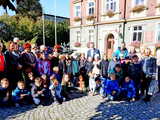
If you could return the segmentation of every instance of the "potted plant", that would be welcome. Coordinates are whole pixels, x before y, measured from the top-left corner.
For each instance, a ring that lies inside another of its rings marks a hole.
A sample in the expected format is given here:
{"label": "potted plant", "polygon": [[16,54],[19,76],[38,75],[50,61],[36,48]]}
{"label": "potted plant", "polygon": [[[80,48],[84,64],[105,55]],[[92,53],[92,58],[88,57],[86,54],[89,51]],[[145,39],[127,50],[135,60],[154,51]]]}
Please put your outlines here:
{"label": "potted plant", "polygon": [[81,45],[81,43],[79,42],[75,42],[74,46],[76,47],[80,47]]}
{"label": "potted plant", "polygon": [[105,16],[111,17],[110,18],[114,16],[116,14],[111,10],[110,10],[106,12]]}
{"label": "potted plant", "polygon": [[132,43],[131,41],[131,46],[134,46],[136,48],[140,48],[141,42],[139,41],[133,41]]}
{"label": "potted plant", "polygon": [[74,21],[77,22],[81,21],[81,18],[80,17],[76,17],[75,16]]}
{"label": "potted plant", "polygon": [[132,12],[140,13],[141,12],[147,9],[148,8],[144,5],[136,5],[133,9],[132,7]]}
{"label": "potted plant", "polygon": [[94,15],[90,15],[85,18],[90,21],[96,18],[95,17]]}

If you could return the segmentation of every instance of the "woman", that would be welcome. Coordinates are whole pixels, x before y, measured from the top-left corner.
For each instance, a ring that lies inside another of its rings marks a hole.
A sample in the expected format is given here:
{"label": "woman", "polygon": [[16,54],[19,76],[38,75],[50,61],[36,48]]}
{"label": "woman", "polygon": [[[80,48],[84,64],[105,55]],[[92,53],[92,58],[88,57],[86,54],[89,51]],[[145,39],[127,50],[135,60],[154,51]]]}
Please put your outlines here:
{"label": "woman", "polygon": [[20,56],[15,52],[16,48],[16,46],[14,42],[9,42],[8,49],[5,53],[6,66],[7,70],[7,78],[8,78],[11,85],[11,89],[15,89],[18,81],[22,80],[22,75],[20,71],[22,69],[22,65],[20,63]]}
{"label": "woman", "polygon": [[6,69],[5,65],[6,65],[5,57],[2,51],[3,49],[3,45],[4,44],[0,43],[0,79],[4,78],[5,76],[6,78]]}

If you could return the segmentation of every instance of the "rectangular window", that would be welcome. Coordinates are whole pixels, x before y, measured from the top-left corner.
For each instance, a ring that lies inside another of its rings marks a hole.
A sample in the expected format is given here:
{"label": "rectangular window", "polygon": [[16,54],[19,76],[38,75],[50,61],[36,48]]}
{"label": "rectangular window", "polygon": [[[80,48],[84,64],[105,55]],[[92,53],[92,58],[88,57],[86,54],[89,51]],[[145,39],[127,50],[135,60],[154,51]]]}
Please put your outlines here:
{"label": "rectangular window", "polygon": [[142,34],[143,30],[142,32],[142,26],[134,26],[133,29],[133,37],[132,41],[137,41],[142,42]]}
{"label": "rectangular window", "polygon": [[144,0],[135,0],[135,5],[140,5],[144,4]]}
{"label": "rectangular window", "polygon": [[106,5],[105,3],[106,11],[109,11],[110,10],[115,12],[116,10],[116,0],[106,0]]}
{"label": "rectangular window", "polygon": [[89,30],[89,42],[94,42],[94,30]]}
{"label": "rectangular window", "polygon": [[160,44],[160,24],[159,22],[157,29],[157,42],[159,42]]}
{"label": "rectangular window", "polygon": [[75,6],[75,15],[76,17],[80,17],[81,16],[81,12],[80,8],[81,10],[80,6]]}
{"label": "rectangular window", "polygon": [[94,2],[89,2],[88,11],[89,16],[90,15],[94,15],[94,8],[95,10],[94,6]]}
{"label": "rectangular window", "polygon": [[81,42],[81,36],[80,31],[78,31],[76,32],[77,42]]}

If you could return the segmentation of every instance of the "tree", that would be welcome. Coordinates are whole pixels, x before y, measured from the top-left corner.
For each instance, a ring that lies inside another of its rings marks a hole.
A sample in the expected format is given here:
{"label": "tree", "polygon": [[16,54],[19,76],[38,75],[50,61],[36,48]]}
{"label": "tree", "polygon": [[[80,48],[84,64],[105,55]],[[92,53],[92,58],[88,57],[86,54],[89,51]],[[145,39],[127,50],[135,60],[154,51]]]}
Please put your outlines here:
{"label": "tree", "polygon": [[23,16],[27,16],[28,18],[32,18],[33,20],[37,20],[38,17],[42,16],[42,7],[39,1],[40,0],[23,0],[25,1],[20,1],[17,5],[17,13]]}
{"label": "tree", "polygon": [[18,5],[20,1],[24,1],[22,0],[0,0],[0,6],[2,6],[6,11],[7,14],[7,7],[12,10],[16,12],[17,12],[17,10],[13,3],[14,2],[16,2]]}

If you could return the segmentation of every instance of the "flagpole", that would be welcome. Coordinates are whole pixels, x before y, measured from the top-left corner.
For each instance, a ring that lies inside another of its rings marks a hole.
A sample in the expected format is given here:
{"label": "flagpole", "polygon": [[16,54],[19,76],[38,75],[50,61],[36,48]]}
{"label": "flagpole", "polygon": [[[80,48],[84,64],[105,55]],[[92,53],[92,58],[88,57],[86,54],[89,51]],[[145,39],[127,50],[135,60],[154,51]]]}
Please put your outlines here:
{"label": "flagpole", "polygon": [[54,15],[55,18],[55,45],[57,45],[57,22],[56,18],[57,20],[56,13],[56,0],[54,0],[55,7],[54,5],[55,9],[55,14],[54,12],[55,16]]}

